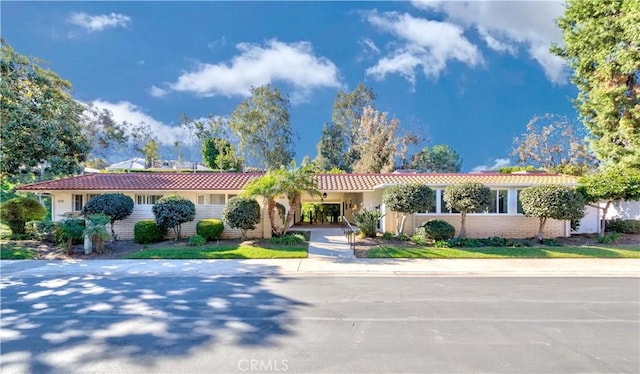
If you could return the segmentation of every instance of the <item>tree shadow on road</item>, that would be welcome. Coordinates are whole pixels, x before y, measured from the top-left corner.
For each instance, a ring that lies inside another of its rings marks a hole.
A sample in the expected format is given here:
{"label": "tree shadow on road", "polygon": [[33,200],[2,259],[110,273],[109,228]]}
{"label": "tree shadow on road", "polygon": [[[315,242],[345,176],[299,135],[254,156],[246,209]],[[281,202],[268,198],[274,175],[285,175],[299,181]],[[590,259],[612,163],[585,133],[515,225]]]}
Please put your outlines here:
{"label": "tree shadow on road", "polygon": [[[278,338],[292,334],[293,318],[289,314],[306,304],[276,294],[268,285],[277,277],[277,270],[264,265],[255,265],[251,276],[239,277],[184,275],[176,276],[145,276],[129,275],[125,277],[86,274],[63,276],[47,279],[36,277],[25,278],[7,277],[2,278],[1,344],[3,372],[94,372],[100,368],[96,363],[131,362],[151,369],[159,358],[186,358],[195,348],[213,349],[217,346],[230,344],[249,347],[262,347],[277,344]],[[214,362],[210,369],[216,371]]]}

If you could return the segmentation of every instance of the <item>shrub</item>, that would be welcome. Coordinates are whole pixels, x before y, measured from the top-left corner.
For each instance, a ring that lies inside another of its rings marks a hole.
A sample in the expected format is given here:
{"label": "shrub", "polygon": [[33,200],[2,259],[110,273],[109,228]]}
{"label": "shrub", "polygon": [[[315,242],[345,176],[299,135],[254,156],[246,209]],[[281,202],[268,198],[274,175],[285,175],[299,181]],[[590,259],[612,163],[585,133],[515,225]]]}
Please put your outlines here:
{"label": "shrub", "polygon": [[478,183],[463,183],[461,184],[453,184],[446,187],[443,194],[443,199],[449,209],[454,209],[460,212],[461,216],[461,221],[459,237],[466,237],[466,217],[467,213],[477,211],[483,211],[489,208],[491,201],[491,190],[482,184]]}
{"label": "shrub", "polygon": [[377,232],[377,228],[378,222],[383,216],[379,211],[375,210],[364,209],[353,214],[354,222],[357,224],[362,236],[367,237],[376,237]]}
{"label": "shrub", "polygon": [[188,245],[191,246],[200,246],[206,244],[207,241],[203,236],[196,234],[192,236],[189,239]]}
{"label": "shrub", "polygon": [[17,197],[7,201],[0,206],[0,220],[4,223],[9,226],[13,234],[25,234],[25,226],[26,222],[34,220],[39,220],[45,217],[46,213],[46,209],[36,200],[24,197]]}
{"label": "shrub", "polygon": [[394,238],[394,234],[390,232],[385,232],[384,234],[383,232],[382,239],[387,240],[392,240]]}
{"label": "shrub", "polygon": [[305,243],[305,239],[302,235],[298,234],[292,234],[288,234],[280,237],[275,237],[269,238],[268,242],[269,244],[290,245],[297,245]]}
{"label": "shrub", "polygon": [[608,244],[612,244],[616,242],[621,236],[622,235],[618,232],[611,232],[601,237],[598,237],[597,240],[599,243]]}
{"label": "shrub", "polygon": [[32,221],[26,222],[25,227],[25,233],[34,239],[42,241],[55,242],[55,236],[56,222],[48,220],[36,220]]}
{"label": "shrub", "polygon": [[410,240],[414,243],[420,245],[426,245],[427,243],[424,236],[423,235],[419,235],[415,234],[417,235],[413,235]]}
{"label": "shrub", "polygon": [[196,228],[196,233],[201,236],[207,241],[219,239],[224,229],[224,225],[221,220],[217,219],[207,219],[198,221]]}
{"label": "shrub", "polygon": [[640,234],[640,220],[636,220],[630,219],[626,220],[618,219],[607,221],[606,228],[607,231],[628,234]]}
{"label": "shrub", "polygon": [[195,204],[191,201],[179,195],[170,195],[160,199],[154,204],[152,209],[158,226],[173,229],[176,241],[181,239],[181,224],[187,222],[194,220],[196,211]]}
{"label": "shrub", "polygon": [[99,195],[89,200],[83,208],[82,213],[86,216],[94,214],[103,214],[108,217],[111,228],[111,233],[114,239],[117,239],[115,234],[114,227],[114,221],[122,220],[130,216],[134,208],[134,203],[132,198],[120,193],[115,193],[113,194],[105,194]]}
{"label": "shrub", "polygon": [[255,199],[242,197],[238,196],[230,199],[223,210],[223,216],[226,223],[232,228],[238,228],[241,232],[241,237],[244,241],[246,237],[246,231],[255,229],[261,218],[260,205]]}
{"label": "shrub", "polygon": [[148,219],[139,221],[134,225],[134,242],[144,244],[161,241],[166,233],[166,229],[161,227],[153,220]]}
{"label": "shrub", "polygon": [[538,185],[525,188],[520,193],[520,199],[526,217],[539,217],[539,226],[536,238],[543,243],[543,233],[545,224],[548,218],[559,220],[580,220],[584,215],[584,209],[586,202],[582,194],[572,187],[557,185]]}
{"label": "shrub", "polygon": [[401,184],[387,188],[383,193],[382,200],[388,210],[396,212],[396,235],[403,233],[405,221],[408,214],[424,211],[428,211],[432,207],[432,203],[434,195],[432,190],[428,186],[419,184]]}
{"label": "shrub", "polygon": [[468,238],[464,237],[466,238],[453,238],[449,240],[448,241],[449,247],[472,248],[482,247],[483,245],[482,241],[478,239],[472,239]]}
{"label": "shrub", "polygon": [[83,234],[85,227],[85,219],[68,219],[61,222],[57,227],[55,231],[56,242],[65,246],[67,251],[67,254],[72,255],[73,253],[72,245],[82,243],[83,238]]}
{"label": "shrub", "polygon": [[562,246],[562,244],[557,241],[558,240],[551,238],[547,238],[549,239],[544,239],[542,242],[543,245],[548,246]]}
{"label": "shrub", "polygon": [[110,218],[104,214],[94,214],[86,216],[89,221],[84,230],[83,235],[89,236],[95,246],[97,253],[104,253],[104,243],[112,237],[106,228],[106,224],[110,222]]}
{"label": "shrub", "polygon": [[401,233],[402,234],[395,235],[394,238],[395,240],[400,241],[409,241],[411,239],[410,237],[406,235]]}
{"label": "shrub", "polygon": [[445,221],[441,220],[429,220],[421,225],[420,228],[421,228],[420,233],[424,232],[424,236],[429,239],[436,241],[441,240],[447,240],[453,238],[455,234],[455,229],[452,225]]}

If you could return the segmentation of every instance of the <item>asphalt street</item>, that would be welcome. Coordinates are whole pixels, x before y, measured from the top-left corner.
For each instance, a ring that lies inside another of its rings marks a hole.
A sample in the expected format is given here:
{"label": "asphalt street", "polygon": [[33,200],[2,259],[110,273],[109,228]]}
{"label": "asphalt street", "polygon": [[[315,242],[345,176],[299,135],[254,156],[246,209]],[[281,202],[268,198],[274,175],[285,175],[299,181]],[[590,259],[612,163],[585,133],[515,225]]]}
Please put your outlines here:
{"label": "asphalt street", "polygon": [[233,277],[223,276],[136,276],[61,274],[51,276],[3,277],[1,292],[1,373],[255,373],[260,372],[321,373],[477,373],[640,373],[640,287],[639,278],[457,277],[289,277],[269,275]]}

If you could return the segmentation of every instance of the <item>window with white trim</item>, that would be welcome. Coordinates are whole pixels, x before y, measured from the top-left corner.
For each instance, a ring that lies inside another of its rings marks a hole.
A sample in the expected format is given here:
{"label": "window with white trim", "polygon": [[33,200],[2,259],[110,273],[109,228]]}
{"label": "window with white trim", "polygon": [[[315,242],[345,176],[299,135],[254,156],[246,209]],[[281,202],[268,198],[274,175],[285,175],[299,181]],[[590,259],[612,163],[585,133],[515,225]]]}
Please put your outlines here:
{"label": "window with white trim", "polygon": [[73,206],[72,207],[74,212],[81,212],[84,205],[84,195],[75,194],[73,195],[72,196],[72,201]]}
{"label": "window with white trim", "polygon": [[502,214],[506,214],[508,211],[508,190],[491,190],[491,202],[489,207],[486,213]]}
{"label": "window with white trim", "polygon": [[151,205],[155,204],[158,200],[162,198],[162,195],[156,195],[139,194],[135,195],[135,201],[137,205]]}
{"label": "window with white trim", "polygon": [[520,193],[523,191],[519,189],[520,190],[516,190],[517,202],[517,213],[520,214],[524,214],[524,210],[520,199]]}

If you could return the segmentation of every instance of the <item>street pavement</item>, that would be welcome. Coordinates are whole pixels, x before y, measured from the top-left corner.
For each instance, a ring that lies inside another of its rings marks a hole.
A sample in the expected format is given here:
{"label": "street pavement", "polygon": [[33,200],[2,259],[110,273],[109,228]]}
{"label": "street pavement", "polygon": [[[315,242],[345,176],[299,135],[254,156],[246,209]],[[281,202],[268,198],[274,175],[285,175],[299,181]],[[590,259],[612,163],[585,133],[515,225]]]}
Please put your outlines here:
{"label": "street pavement", "polygon": [[133,276],[134,266],[123,272],[116,268],[93,274],[93,266],[77,273],[78,263],[71,272],[18,270],[15,263],[10,274],[3,274],[1,285],[1,373],[12,373],[434,373],[640,373],[639,278],[629,277],[535,277],[319,276],[291,276],[278,273],[278,269],[255,265],[251,276],[230,276],[198,271],[147,273],[141,265]]}

